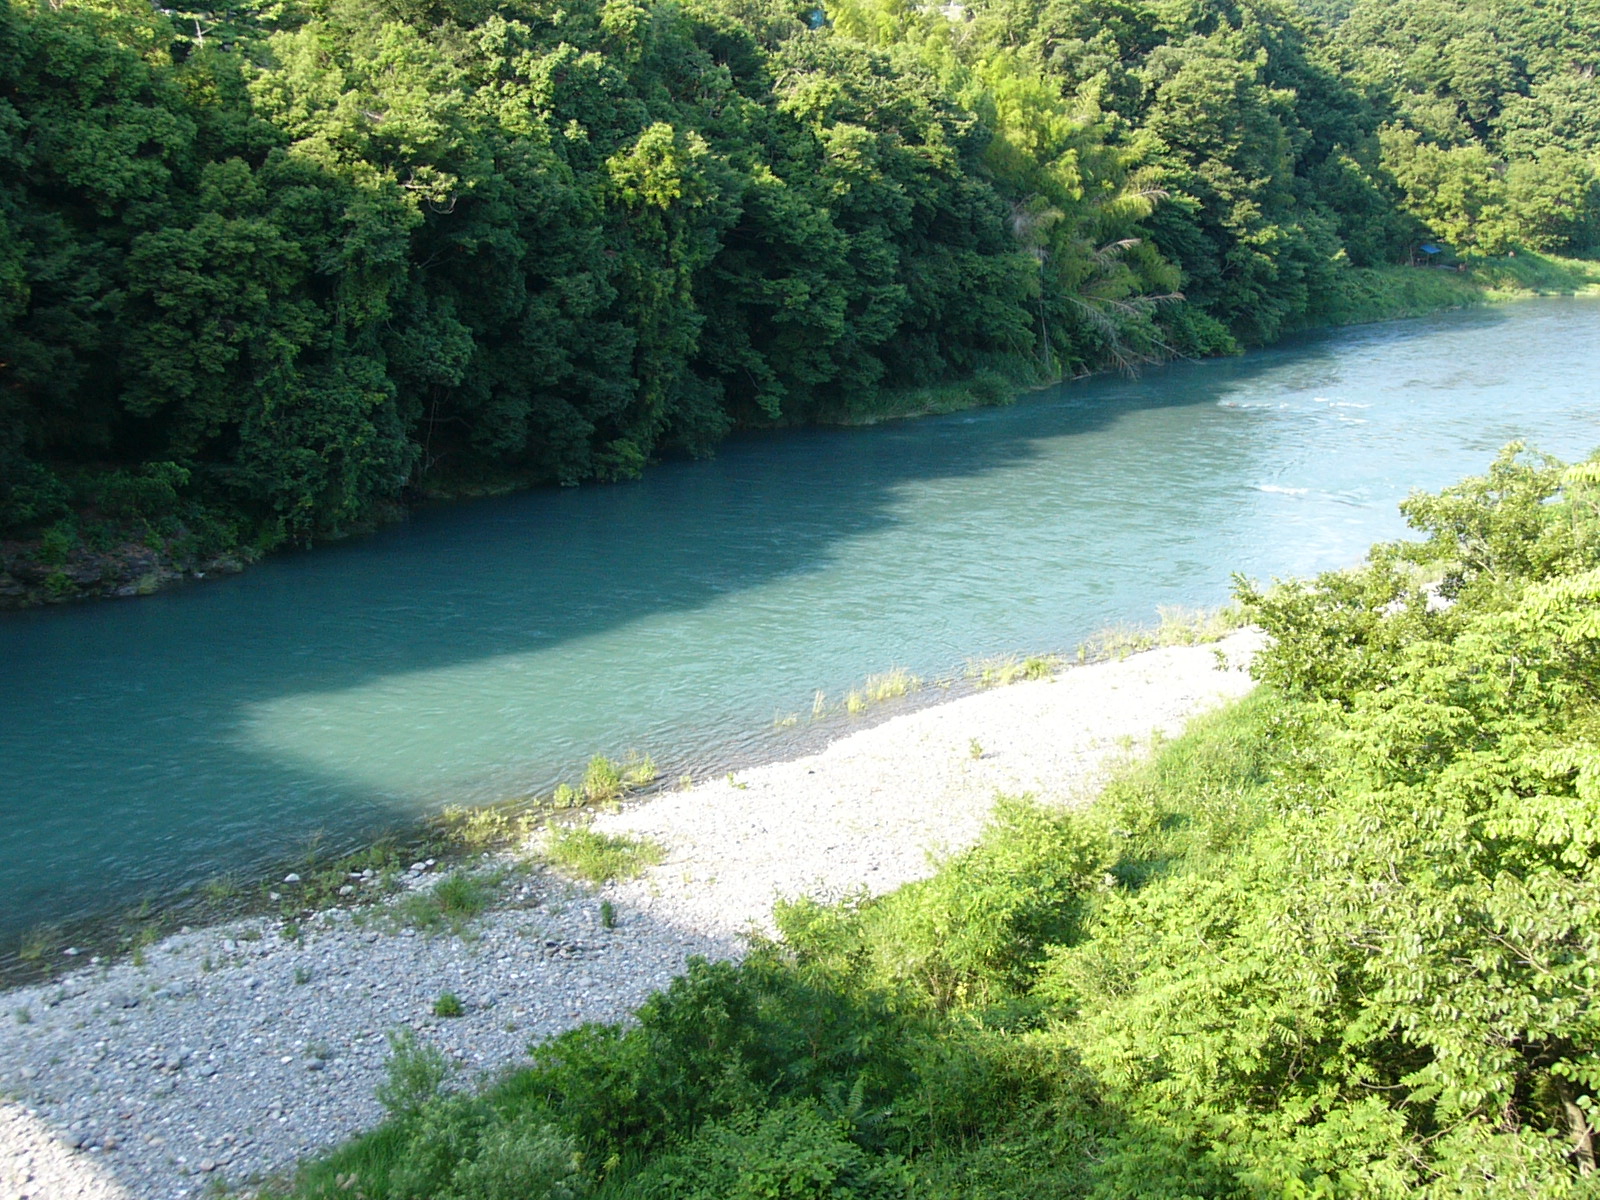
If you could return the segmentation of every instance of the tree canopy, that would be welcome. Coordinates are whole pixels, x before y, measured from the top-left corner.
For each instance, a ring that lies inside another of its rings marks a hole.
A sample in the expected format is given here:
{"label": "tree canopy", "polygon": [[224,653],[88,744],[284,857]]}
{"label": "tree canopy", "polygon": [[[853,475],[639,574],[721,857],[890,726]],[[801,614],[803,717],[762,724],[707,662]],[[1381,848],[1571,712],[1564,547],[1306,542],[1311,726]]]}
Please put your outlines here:
{"label": "tree canopy", "polygon": [[1589,250],[1597,237],[1595,35],[1587,10],[1438,0],[1309,13],[1277,0],[1113,3],[1109,0],[982,0],[941,9],[893,0],[837,0],[822,17],[769,0],[297,0],[239,9],[152,10],[139,0],[7,0],[0,12],[0,532],[61,545],[117,536],[263,547],[330,536],[414,495],[629,477],[662,453],[707,454],[732,428],[862,418],[908,390],[960,386],[983,398],[1081,371],[1257,344],[1336,314],[1358,269],[1404,261],[1429,236],[1466,250]]}

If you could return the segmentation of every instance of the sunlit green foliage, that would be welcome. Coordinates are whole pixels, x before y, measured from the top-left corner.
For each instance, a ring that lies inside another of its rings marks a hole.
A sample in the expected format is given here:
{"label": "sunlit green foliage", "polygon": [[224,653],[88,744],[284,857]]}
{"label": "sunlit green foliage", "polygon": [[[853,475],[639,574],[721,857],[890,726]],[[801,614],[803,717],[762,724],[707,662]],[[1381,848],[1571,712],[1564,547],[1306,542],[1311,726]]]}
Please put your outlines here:
{"label": "sunlit green foliage", "polygon": [[1034,267],[1007,234],[1007,204],[980,172],[984,130],[927,79],[775,11],[741,22],[716,9],[581,4],[573,10],[319,4],[190,39],[185,21],[73,3],[45,8],[9,0],[1,13],[0,180],[0,429],[6,525],[28,529],[96,499],[73,489],[78,466],[145,472],[166,462],[185,474],[161,515],[183,517],[185,502],[240,517],[262,544],[338,533],[409,488],[442,489],[482,479],[570,482],[630,477],[666,448],[705,453],[736,423],[807,420],[869,410],[879,385],[936,385],[994,367],[1010,380],[1049,373],[1034,347]]}
{"label": "sunlit green foliage", "polygon": [[552,830],[545,854],[558,868],[598,886],[616,879],[630,879],[642,873],[647,867],[659,863],[665,856],[664,848],[651,840],[602,833],[581,825]]}
{"label": "sunlit green foliage", "polygon": [[558,1196],[1251,1198],[1594,1196],[1600,1021],[1600,459],[1570,467],[1510,447],[1485,475],[1405,505],[1422,541],[1376,547],[1366,567],[1240,594],[1275,642],[1257,660],[1262,686],[1127,772],[1086,812],[1007,803],[980,844],[945,861],[931,878],[880,898],[786,907],[781,944],[761,946],[741,965],[696,963],[625,1027],[588,1026],[533,1048],[535,1062],[474,1098],[439,1095],[439,1062],[413,1043],[397,1043],[389,1124],[304,1171],[297,1195],[497,1197],[496,1179],[531,1180]]}
{"label": "sunlit green foliage", "polygon": [[1595,153],[1600,146],[1600,83],[1596,79],[1600,17],[1587,5],[1545,6],[1518,0],[1368,0],[1355,6],[1334,37],[1337,53],[1386,102],[1390,123],[1383,135],[1382,163],[1398,183],[1405,207],[1424,222],[1430,233],[1462,249],[1498,254],[1519,247],[1559,253],[1591,253],[1600,243],[1600,180]]}
{"label": "sunlit green foliage", "polygon": [[[337,535],[414,494],[631,478],[662,453],[707,454],[734,426],[862,419],[1005,398],[1020,383],[1184,353],[1227,352],[1307,324],[1401,311],[1350,270],[1403,261],[1429,236],[1462,250],[1583,252],[1600,234],[1593,157],[1599,136],[1590,17],[1499,0],[1483,13],[1450,0],[1359,6],[1335,33],[1276,0],[1231,5],[1115,5],[1096,0],[983,0],[942,9],[887,0],[839,0],[814,15],[763,0],[535,3],[530,0],[310,0],[255,10],[154,10],[123,0],[5,1],[0,18],[0,530],[78,547],[130,541],[208,553]],[[1421,302],[1440,290],[1392,286]]]}

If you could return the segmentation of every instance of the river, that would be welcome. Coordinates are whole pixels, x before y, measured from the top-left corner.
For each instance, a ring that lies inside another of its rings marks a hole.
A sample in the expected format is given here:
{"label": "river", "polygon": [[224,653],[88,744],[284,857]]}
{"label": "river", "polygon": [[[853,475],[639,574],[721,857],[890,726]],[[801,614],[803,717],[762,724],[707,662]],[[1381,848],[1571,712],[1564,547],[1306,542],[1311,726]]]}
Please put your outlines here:
{"label": "river", "polygon": [[1131,379],[1101,378],[1026,396],[1013,406],[863,429],[794,431],[735,439],[713,461],[662,463],[639,482],[440,505],[366,538],[268,560],[242,575],[132,600],[0,615],[0,785],[8,848],[0,860],[0,936],[174,890],[225,871],[250,871],[300,851],[316,835],[339,847],[452,801],[489,801],[573,778],[593,752],[649,751],[676,772],[780,754],[807,724],[817,689],[835,700],[869,673],[900,665],[924,677],[957,673],[971,655],[1070,648],[1108,624],[1153,622],[1158,605],[1206,606],[1225,600],[1232,571],[1264,579],[1353,563],[1373,540],[1403,533],[1395,503],[1413,488],[1436,488],[1485,467],[1499,446],[1518,437],[1567,458],[1600,446],[1600,300],[1539,300],[1300,338],[1238,359],[1176,364]]}

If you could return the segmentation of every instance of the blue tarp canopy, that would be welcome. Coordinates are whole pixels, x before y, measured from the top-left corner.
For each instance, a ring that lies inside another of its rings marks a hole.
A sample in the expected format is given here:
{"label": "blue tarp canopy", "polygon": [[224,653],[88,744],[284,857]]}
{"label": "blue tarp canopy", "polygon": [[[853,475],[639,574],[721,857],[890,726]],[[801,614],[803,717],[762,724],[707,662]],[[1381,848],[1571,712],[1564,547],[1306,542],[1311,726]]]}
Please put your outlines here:
{"label": "blue tarp canopy", "polygon": [[1439,254],[1443,252],[1439,246],[1432,244],[1424,244],[1419,247],[1424,253],[1431,254]]}

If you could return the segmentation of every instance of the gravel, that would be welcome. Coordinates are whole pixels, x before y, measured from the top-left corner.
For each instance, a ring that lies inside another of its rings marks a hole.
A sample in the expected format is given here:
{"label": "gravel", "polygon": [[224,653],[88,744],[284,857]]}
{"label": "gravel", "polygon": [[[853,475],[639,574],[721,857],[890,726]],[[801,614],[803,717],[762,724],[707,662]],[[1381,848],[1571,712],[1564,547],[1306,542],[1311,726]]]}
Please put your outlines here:
{"label": "gravel", "polygon": [[[0,1158],[0,1200],[167,1200],[261,1179],[376,1123],[383,1115],[374,1097],[392,1032],[407,1027],[451,1057],[467,1080],[525,1060],[529,1044],[587,1021],[619,1021],[680,972],[689,956],[737,957],[747,931],[768,928],[775,898],[882,892],[928,873],[933,855],[971,844],[999,794],[1030,794],[1049,802],[1080,803],[1090,798],[1112,764],[1147,743],[1154,730],[1174,735],[1193,713],[1251,687],[1242,668],[1258,642],[1247,632],[1215,646],[1168,648],[938,704],[844,737],[816,755],[738,773],[595,817],[597,830],[656,839],[667,857],[637,880],[589,890],[536,865],[509,873],[496,906],[459,935],[405,929],[380,904],[324,911],[289,928],[264,918],[174,936],[131,959],[79,969],[58,983],[8,991],[0,1034]],[[421,862],[405,875],[410,889],[431,887],[439,871]],[[433,1004],[446,991],[461,999],[463,1016],[435,1017]],[[610,904],[615,926],[602,921],[601,902]]]}

